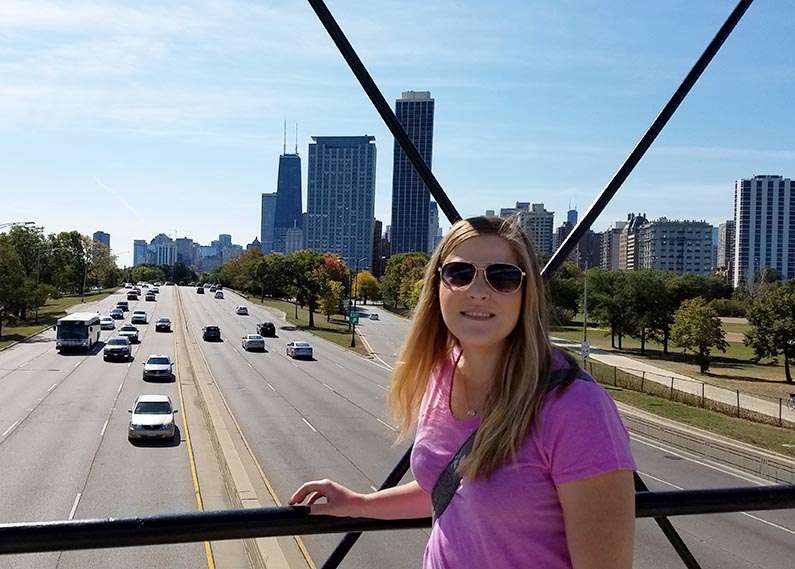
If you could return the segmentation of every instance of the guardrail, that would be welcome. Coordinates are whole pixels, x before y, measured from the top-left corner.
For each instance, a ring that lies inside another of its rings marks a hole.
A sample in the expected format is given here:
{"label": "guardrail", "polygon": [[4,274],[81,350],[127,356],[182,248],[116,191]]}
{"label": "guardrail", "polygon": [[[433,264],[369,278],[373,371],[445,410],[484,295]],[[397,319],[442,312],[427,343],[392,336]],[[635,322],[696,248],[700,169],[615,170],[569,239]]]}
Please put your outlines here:
{"label": "guardrail", "polygon": [[[431,519],[381,520],[310,515],[307,506],[248,509],[157,515],[142,517],[0,524],[0,555],[13,554],[155,545],[252,538],[354,532],[415,529],[431,527]],[[672,516],[786,509],[795,509],[795,485],[636,493],[636,518],[659,518]]]}

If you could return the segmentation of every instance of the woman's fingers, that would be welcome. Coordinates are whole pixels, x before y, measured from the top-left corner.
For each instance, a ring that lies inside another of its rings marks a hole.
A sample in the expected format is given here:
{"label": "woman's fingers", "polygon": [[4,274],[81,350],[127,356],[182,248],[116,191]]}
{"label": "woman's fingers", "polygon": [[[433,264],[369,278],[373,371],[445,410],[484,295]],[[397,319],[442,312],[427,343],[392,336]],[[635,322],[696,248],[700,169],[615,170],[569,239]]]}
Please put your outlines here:
{"label": "woman's fingers", "polygon": [[327,481],[312,481],[304,484],[296,491],[290,499],[289,504],[294,505],[301,504],[306,497],[311,494],[317,492],[321,492],[330,487],[330,483]]}

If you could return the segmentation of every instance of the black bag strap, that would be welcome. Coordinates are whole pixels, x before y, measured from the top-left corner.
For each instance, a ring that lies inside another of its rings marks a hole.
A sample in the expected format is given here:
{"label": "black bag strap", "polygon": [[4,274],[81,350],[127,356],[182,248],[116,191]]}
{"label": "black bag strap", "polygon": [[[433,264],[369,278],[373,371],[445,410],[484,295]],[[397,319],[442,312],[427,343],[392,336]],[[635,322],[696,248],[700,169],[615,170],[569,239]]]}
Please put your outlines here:
{"label": "black bag strap", "polygon": [[[460,484],[462,478],[458,470],[459,463],[471,452],[478,429],[477,427],[462,445],[441,473],[434,486],[431,494],[432,506],[432,523],[435,523],[444,512],[454,496]],[[547,387],[547,392],[559,386],[564,385],[573,380],[580,374],[581,370],[576,361],[563,351],[569,365],[549,373],[549,381]]]}

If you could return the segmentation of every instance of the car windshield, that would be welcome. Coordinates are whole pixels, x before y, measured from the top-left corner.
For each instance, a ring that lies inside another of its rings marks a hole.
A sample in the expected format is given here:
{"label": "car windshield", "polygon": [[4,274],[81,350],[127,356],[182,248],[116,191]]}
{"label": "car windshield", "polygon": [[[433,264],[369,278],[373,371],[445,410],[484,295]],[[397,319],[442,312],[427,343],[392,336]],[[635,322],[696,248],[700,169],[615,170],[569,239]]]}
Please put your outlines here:
{"label": "car windshield", "polygon": [[218,331],[218,327],[214,326],[208,326],[204,329],[206,329],[206,331],[212,331],[210,332]]}
{"label": "car windshield", "polygon": [[307,348],[311,346],[307,343],[303,342],[297,342],[293,345],[296,347],[301,348]]}
{"label": "car windshield", "polygon": [[172,411],[170,404],[167,402],[139,402],[136,406],[134,412],[137,414],[170,414]]}
{"label": "car windshield", "polygon": [[120,330],[122,331],[126,331],[135,332],[138,330],[133,326],[129,325],[124,325],[126,326],[122,326]]}
{"label": "car windshield", "polygon": [[148,359],[147,364],[164,365],[170,364],[170,360],[166,357],[152,357]]}
{"label": "car windshield", "polygon": [[127,345],[128,343],[127,339],[121,338],[114,338],[108,341],[109,346],[110,345]]}
{"label": "car windshield", "polygon": [[162,318],[157,321],[160,323],[170,323],[170,320],[167,318]]}
{"label": "car windshield", "polygon": [[247,337],[251,340],[259,340],[263,339],[262,336],[258,335],[250,335]]}

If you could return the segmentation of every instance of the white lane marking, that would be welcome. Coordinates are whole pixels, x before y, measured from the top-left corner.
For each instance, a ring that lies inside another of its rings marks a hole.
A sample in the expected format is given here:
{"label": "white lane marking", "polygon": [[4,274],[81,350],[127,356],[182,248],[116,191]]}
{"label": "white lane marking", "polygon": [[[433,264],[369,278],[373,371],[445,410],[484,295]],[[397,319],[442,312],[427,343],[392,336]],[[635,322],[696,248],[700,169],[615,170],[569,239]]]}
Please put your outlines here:
{"label": "white lane marking", "polygon": [[751,514],[745,512],[741,512],[741,514],[760,522],[771,526],[777,529],[781,530],[790,534],[795,535],[795,531],[793,530],[763,519]]}
{"label": "white lane marking", "polygon": [[253,369],[253,365],[249,362],[247,362],[247,365],[251,368]]}
{"label": "white lane marking", "polygon": [[[795,535],[795,531],[777,524],[748,513],[746,512],[737,512],[743,515],[760,522],[771,526],[782,531]],[[652,479],[672,487],[678,490],[686,490],[684,488],[660,478],[644,472],[638,471],[638,473],[644,477]]]}
{"label": "white lane marking", "polygon": [[57,385],[57,383],[53,383],[55,384],[52,384],[48,390],[48,392],[51,392]]}
{"label": "white lane marking", "polygon": [[389,424],[380,419],[376,417],[376,420],[380,423],[388,428],[393,431],[396,431],[397,429]]}
{"label": "white lane marking", "polygon": [[73,519],[76,512],[77,507],[82,494],[83,493],[78,493],[76,497],[72,507],[69,515],[68,520],[72,520]]}
{"label": "white lane marking", "polygon": [[337,365],[339,367],[343,368],[344,370],[344,366],[341,364],[337,362],[334,362],[336,366]]}
{"label": "white lane marking", "polygon": [[8,434],[19,424],[20,420],[17,420],[4,432],[0,436],[4,437]]}
{"label": "white lane marking", "polygon": [[29,364],[31,362],[24,362],[17,367],[22,368]]}
{"label": "white lane marking", "polygon": [[132,364],[132,361],[128,362],[127,366],[129,367],[127,368],[130,368]]}
{"label": "white lane marking", "polygon": [[375,386],[380,389],[384,391],[388,391],[388,388],[376,383]]}
{"label": "white lane marking", "polygon": [[267,384],[270,389],[275,392],[276,391],[274,387],[268,382]]}
{"label": "white lane marking", "polygon": [[121,383],[118,388],[117,391],[117,395],[122,390],[123,384],[124,383]]}
{"label": "white lane marking", "polygon": [[335,390],[331,386],[325,383],[322,383],[322,385],[328,389],[333,392]]}
{"label": "white lane marking", "polygon": [[76,364],[75,362],[74,368],[77,368],[80,364],[82,362],[77,362]]}
{"label": "white lane marking", "polygon": [[239,352],[233,345],[232,348],[236,353],[240,353]]}
{"label": "white lane marking", "polygon": [[370,484],[370,488],[375,492],[379,491],[378,490],[375,486],[371,485]]}
{"label": "white lane marking", "polygon": [[106,420],[101,430],[100,437],[103,437],[108,424],[108,420]]}
{"label": "white lane marking", "polygon": [[640,435],[631,432],[631,438],[637,442],[656,449],[700,465],[710,469],[715,470],[760,486],[769,485],[768,481],[749,475],[742,474],[731,469],[725,468],[696,459],[672,448],[650,440]]}
{"label": "white lane marking", "polygon": [[314,432],[317,432],[317,429],[313,426],[304,418],[302,418],[302,421],[306,423]]}

